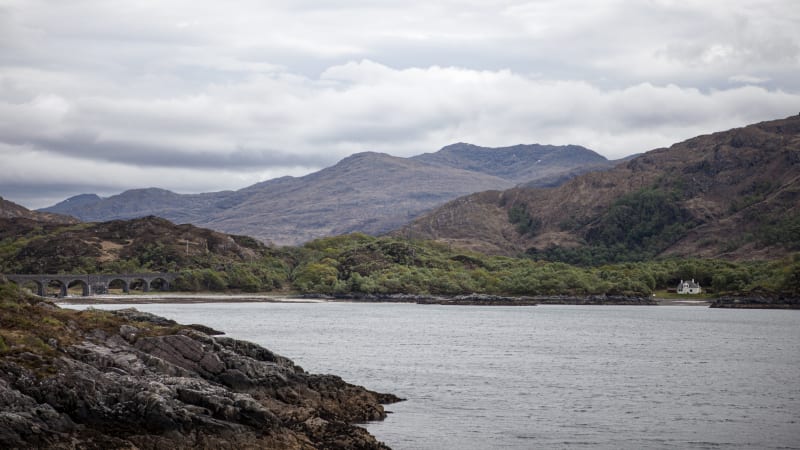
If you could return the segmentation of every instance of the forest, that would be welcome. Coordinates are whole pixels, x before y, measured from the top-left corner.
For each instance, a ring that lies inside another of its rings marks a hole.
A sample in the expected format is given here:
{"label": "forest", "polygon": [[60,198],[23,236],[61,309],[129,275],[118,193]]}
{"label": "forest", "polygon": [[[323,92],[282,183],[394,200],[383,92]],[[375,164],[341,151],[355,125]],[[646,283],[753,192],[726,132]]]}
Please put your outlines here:
{"label": "forest", "polygon": [[[658,193],[645,193],[643,198],[623,201],[609,211],[608,218],[595,227],[595,245],[576,250],[552,249],[545,252],[530,252],[513,257],[489,255],[466,251],[438,242],[356,233],[318,239],[297,247],[272,247],[245,236],[231,236],[188,225],[175,225],[163,219],[151,217],[126,221],[61,226],[8,222],[5,233],[0,233],[0,273],[123,273],[168,272],[181,274],[172,287],[181,291],[267,292],[336,295],[368,294],[376,296],[394,294],[437,295],[487,294],[513,296],[556,295],[648,295],[675,287],[680,280],[696,279],[708,295],[731,294],[800,295],[800,252],[772,261],[731,261],[710,259],[646,257],[664,241],[653,237],[673,234],[669,227],[661,224],[682,213],[675,209],[659,210]],[[620,234],[628,225],[624,214],[614,212],[619,208],[631,211],[641,210],[644,216],[653,217],[647,232]],[[784,239],[786,229],[796,229],[797,221],[788,219],[777,224],[763,239]],[[525,220],[528,211],[516,210],[517,221],[534,233],[536,220]],[[624,260],[623,255],[639,257]]]}

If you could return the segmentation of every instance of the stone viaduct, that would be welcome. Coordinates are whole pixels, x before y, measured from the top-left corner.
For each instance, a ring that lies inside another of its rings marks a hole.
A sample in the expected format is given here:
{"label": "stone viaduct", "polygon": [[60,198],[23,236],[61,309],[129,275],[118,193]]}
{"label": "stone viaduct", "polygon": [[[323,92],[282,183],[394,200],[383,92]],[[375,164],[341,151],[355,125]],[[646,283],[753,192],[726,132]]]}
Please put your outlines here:
{"label": "stone viaduct", "polygon": [[141,283],[144,292],[149,292],[154,282],[158,281],[162,290],[168,290],[171,283],[180,275],[176,273],[139,273],[135,274],[35,274],[31,275],[11,274],[2,274],[5,278],[20,285],[32,283],[36,285],[37,296],[46,296],[48,287],[54,282],[58,287],[60,297],[66,297],[69,288],[78,285],[82,288],[82,295],[87,296],[108,293],[109,285],[114,282],[121,282],[123,291],[128,294],[133,283]]}

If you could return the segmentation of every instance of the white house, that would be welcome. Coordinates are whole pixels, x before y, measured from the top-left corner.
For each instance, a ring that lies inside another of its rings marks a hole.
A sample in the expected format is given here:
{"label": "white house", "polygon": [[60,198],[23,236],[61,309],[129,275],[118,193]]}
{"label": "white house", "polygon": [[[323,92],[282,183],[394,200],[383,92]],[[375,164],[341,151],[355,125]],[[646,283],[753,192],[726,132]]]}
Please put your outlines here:
{"label": "white house", "polygon": [[693,279],[691,281],[687,281],[681,280],[677,288],[677,294],[698,294],[702,292],[701,286]]}

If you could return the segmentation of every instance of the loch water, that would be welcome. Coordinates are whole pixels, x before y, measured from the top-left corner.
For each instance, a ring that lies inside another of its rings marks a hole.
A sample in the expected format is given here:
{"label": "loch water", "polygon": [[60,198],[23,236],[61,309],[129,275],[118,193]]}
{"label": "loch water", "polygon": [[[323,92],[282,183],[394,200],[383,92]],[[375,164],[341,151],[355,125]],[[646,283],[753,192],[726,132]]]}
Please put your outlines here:
{"label": "loch water", "polygon": [[516,449],[547,448],[636,449],[769,449],[800,448],[800,311],[758,310],[725,310],[686,306],[556,306],[510,307],[452,306],[378,303],[197,303],[173,304],[103,305],[95,308],[113,309],[131,306],[185,323],[201,323],[226,332],[228,336],[256,342],[291,359],[311,373],[335,373],[349,382],[408,398],[405,402],[386,406],[393,413],[384,421],[365,425],[369,431],[394,449]]}

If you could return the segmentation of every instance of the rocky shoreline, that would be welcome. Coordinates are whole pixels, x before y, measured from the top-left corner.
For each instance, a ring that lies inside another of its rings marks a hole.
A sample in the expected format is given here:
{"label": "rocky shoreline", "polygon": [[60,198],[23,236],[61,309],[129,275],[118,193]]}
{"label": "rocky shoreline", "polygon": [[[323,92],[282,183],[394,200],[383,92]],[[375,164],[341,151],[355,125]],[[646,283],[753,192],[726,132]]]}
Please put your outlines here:
{"label": "rocky shoreline", "polygon": [[553,305],[658,305],[657,301],[649,297],[616,295],[596,295],[582,296],[560,295],[512,297],[484,294],[475,294],[451,296],[442,296],[403,294],[377,295],[369,294],[352,294],[331,296],[314,294],[307,294],[300,297],[306,299],[323,299],[335,301],[409,303],[439,305],[469,305],[492,306],[533,306],[542,304]]}
{"label": "rocky shoreline", "polygon": [[347,383],[335,375],[311,375],[288,359],[254,344],[221,336],[209,327],[179,325],[167,319],[130,309],[114,312],[93,310],[75,311],[61,309],[51,304],[28,298],[12,301],[3,298],[0,322],[0,448],[107,449],[263,448],[280,449],[388,449],[355,423],[384,419],[387,415],[382,405],[402,400],[393,395],[378,393]]}
{"label": "rocky shoreline", "polygon": [[800,309],[800,298],[794,297],[747,296],[725,296],[715,299],[710,306],[712,308],[725,308],[748,309]]}

